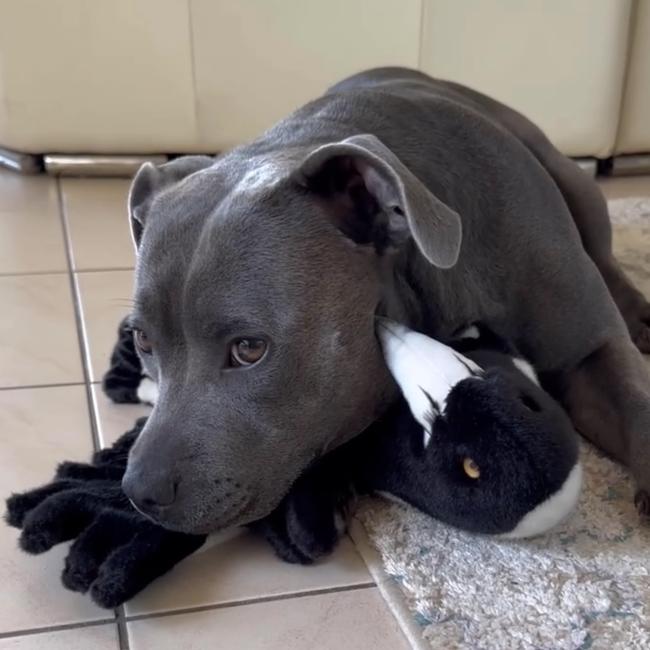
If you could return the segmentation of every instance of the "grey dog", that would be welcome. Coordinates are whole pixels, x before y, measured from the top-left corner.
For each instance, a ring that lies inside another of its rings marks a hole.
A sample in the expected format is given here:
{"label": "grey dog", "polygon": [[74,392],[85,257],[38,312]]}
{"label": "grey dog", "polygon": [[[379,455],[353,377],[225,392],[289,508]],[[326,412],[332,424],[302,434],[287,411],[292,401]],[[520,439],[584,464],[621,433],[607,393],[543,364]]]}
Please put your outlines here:
{"label": "grey dog", "polygon": [[650,306],[624,275],[612,255],[607,207],[595,183],[552,146],[540,130],[513,110],[465,87],[402,68],[383,68],[349,77],[251,142],[219,157],[190,156],[159,166],[144,165],[135,178],[129,197],[132,232],[138,253],[133,326],[145,369],[159,384],[160,398],[131,454],[123,487],[138,508],[169,528],[201,534],[268,515],[311,461],[362,432],[399,396],[385,365],[374,331],[375,314],[381,313],[444,341],[469,323],[480,322],[516,345],[532,362],[568,411],[577,429],[606,452],[630,466],[636,482],[635,504],[642,514],[650,514],[650,376],[639,350],[650,352]]}

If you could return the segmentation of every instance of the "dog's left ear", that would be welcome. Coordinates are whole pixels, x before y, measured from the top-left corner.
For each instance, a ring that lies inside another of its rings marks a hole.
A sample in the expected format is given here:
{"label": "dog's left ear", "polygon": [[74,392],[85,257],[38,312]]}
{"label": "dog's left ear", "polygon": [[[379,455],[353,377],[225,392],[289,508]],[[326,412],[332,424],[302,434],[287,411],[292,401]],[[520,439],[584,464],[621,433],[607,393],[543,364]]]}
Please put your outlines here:
{"label": "dog's left ear", "polygon": [[128,202],[131,231],[136,250],[139,246],[153,199],[162,191],[179,182],[193,173],[211,166],[215,160],[208,156],[197,155],[180,157],[170,162],[157,166],[149,162],[143,164],[135,175],[129,193]]}
{"label": "dog's left ear", "polygon": [[365,134],[351,137],[340,142],[323,145],[313,151],[303,162],[295,175],[298,182],[316,193],[324,199],[337,227],[355,242],[362,244],[374,244],[379,251],[398,246],[411,236],[420,250],[431,263],[440,268],[450,268],[457,262],[462,236],[461,220],[457,213],[433,195],[417,177],[376,136]]}

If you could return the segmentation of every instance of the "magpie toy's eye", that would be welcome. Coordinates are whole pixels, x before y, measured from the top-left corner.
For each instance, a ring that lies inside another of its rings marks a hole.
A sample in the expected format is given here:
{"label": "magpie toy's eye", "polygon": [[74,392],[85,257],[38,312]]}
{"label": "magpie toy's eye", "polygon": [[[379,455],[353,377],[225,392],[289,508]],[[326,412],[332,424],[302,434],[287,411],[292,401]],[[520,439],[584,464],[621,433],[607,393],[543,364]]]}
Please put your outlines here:
{"label": "magpie toy's eye", "polygon": [[241,338],[236,340],[231,344],[229,362],[230,367],[238,367],[251,366],[260,361],[264,356],[267,350],[267,342],[260,338]]}
{"label": "magpie toy's eye", "polygon": [[145,354],[151,354],[153,349],[153,345],[144,331],[137,328],[133,330],[133,335],[135,344],[140,351]]}
{"label": "magpie toy's eye", "polygon": [[467,476],[473,479],[478,479],[480,476],[480,469],[477,463],[471,458],[465,457],[463,460],[463,470]]}

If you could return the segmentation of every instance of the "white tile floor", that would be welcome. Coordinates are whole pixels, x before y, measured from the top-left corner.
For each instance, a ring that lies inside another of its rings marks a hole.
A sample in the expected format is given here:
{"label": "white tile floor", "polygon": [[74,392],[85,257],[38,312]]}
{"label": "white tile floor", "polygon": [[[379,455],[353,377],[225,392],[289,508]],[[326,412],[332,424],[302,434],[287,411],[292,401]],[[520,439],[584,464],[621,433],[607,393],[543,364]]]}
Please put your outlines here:
{"label": "white tile floor", "polygon": [[[128,181],[112,179],[54,179],[47,177],[23,177],[0,171],[0,491],[2,497],[48,480],[60,459],[88,459],[95,438],[107,445],[148,410],[143,406],[115,406],[105,399],[97,382],[105,370],[120,318],[128,312],[134,260],[125,212]],[[59,582],[65,547],[33,558],[16,549],[17,531],[0,524],[0,649],[86,649],[212,647],[239,649],[367,648],[391,650],[409,647],[350,539],[345,540],[333,557],[311,568],[281,563],[263,542],[245,534],[223,546],[194,555],[117,612],[98,609],[89,599],[65,590]]]}
{"label": "white tile floor", "polygon": [[[107,445],[147,409],[140,406],[115,406],[107,401],[97,384],[106,366],[118,321],[127,312],[131,290],[133,255],[125,217],[127,181],[108,179],[53,179],[45,176],[28,178],[0,171],[0,496],[48,481],[58,459],[87,459],[95,439]],[[349,539],[332,558],[312,568],[281,564],[261,541],[245,536],[192,557],[116,613],[96,608],[88,599],[64,590],[59,581],[65,549],[60,548],[36,558],[23,555],[16,547],[16,530],[0,525],[0,649],[39,650],[203,648],[303,650],[309,648],[396,650],[409,646]],[[650,195],[650,178],[605,180],[603,188],[609,197]]]}

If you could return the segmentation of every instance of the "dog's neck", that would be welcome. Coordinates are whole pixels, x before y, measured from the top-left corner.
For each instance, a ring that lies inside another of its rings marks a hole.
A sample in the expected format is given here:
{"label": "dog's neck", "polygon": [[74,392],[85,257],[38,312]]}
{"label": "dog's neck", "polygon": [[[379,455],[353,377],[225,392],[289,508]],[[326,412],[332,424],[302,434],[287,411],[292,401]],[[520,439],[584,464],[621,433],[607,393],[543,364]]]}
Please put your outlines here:
{"label": "dog's neck", "polygon": [[447,329],[443,320],[443,312],[437,307],[441,302],[441,295],[444,291],[438,269],[430,264],[421,254],[413,244],[408,244],[404,250],[387,259],[382,271],[382,304],[378,310],[379,314],[404,324],[411,328],[431,336],[438,336]]}

